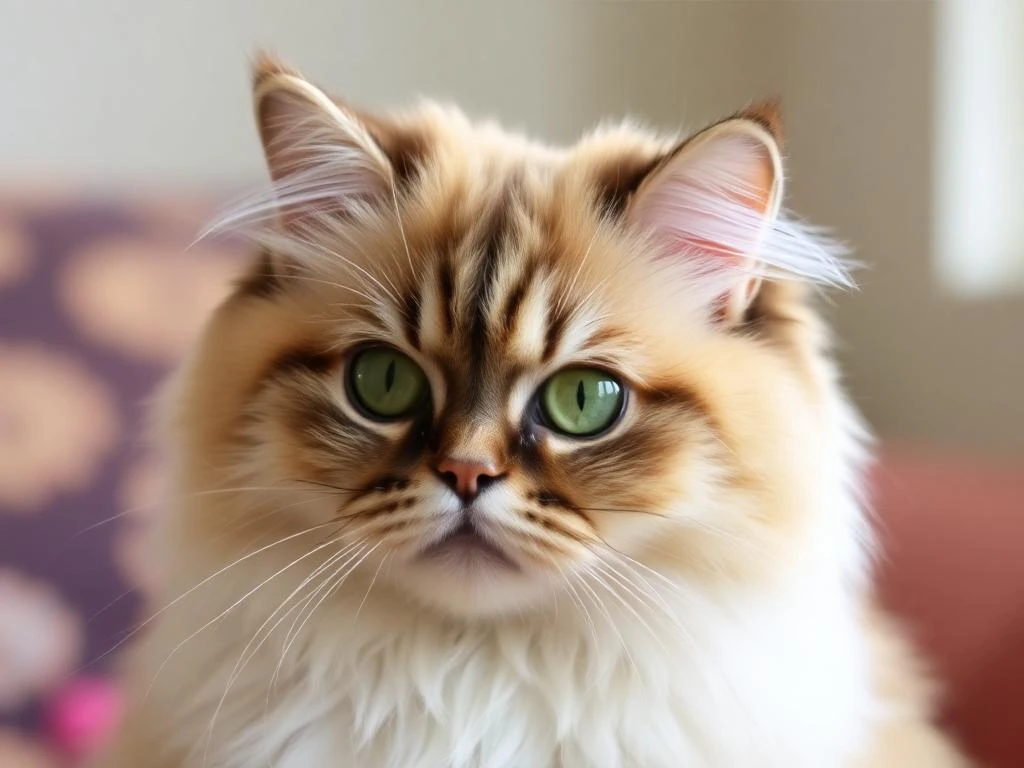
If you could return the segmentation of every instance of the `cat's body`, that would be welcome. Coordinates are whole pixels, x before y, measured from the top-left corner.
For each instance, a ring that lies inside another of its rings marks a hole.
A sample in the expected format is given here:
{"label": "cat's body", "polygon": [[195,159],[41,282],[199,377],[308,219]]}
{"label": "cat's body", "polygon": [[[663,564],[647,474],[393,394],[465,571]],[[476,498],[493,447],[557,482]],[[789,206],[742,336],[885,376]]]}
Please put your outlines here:
{"label": "cat's body", "polygon": [[[754,109],[678,145],[629,129],[600,132],[569,152],[544,149],[431,107],[402,119],[358,118],[279,66],[264,61],[257,76],[258,114],[279,200],[248,212],[281,214],[262,234],[268,253],[214,317],[201,344],[170,389],[165,430],[174,476],[159,541],[169,576],[164,603],[133,660],[131,712],[103,768],[255,768],[627,766],[953,768],[967,764],[932,726],[929,687],[899,635],[871,605],[871,537],[859,495],[863,432],[842,394],[803,280],[838,280],[838,265],[799,230],[777,218],[781,179],[772,112]],[[386,391],[362,390],[368,350],[379,352]],[[427,394],[393,415],[401,377]]]}

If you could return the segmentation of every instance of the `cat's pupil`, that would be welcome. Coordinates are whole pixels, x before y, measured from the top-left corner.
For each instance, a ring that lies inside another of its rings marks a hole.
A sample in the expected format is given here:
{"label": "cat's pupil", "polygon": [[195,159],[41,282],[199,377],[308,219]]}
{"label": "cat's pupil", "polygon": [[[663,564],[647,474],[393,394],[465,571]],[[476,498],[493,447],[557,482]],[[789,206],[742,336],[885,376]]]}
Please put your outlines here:
{"label": "cat's pupil", "polygon": [[576,400],[578,407],[581,412],[584,410],[586,400],[585,393],[584,384],[581,379],[578,383],[576,393]]}
{"label": "cat's pupil", "polygon": [[395,361],[392,358],[387,367],[385,373],[385,386],[386,392],[390,392],[393,386],[395,377],[396,367]]}

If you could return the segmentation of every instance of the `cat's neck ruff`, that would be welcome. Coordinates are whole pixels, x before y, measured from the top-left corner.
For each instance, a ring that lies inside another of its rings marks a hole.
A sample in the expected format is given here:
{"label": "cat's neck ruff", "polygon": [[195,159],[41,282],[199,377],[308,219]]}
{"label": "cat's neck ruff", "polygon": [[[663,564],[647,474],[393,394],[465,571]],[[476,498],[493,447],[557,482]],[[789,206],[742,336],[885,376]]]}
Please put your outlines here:
{"label": "cat's neck ruff", "polygon": [[[604,574],[607,588],[592,580],[592,595],[578,587],[578,600],[562,597],[543,612],[486,622],[457,621],[397,600],[385,587],[365,598],[367,585],[355,582],[315,613],[294,643],[287,637],[291,619],[240,670],[238,642],[204,646],[201,664],[208,673],[200,687],[180,691],[192,701],[177,729],[193,753],[211,768],[342,766],[579,766],[818,766],[838,763],[858,745],[872,717],[866,654],[856,626],[855,602],[837,569],[808,556],[770,588],[724,588],[716,593],[650,578],[642,590]],[[238,630],[251,636],[266,617],[249,616]]]}

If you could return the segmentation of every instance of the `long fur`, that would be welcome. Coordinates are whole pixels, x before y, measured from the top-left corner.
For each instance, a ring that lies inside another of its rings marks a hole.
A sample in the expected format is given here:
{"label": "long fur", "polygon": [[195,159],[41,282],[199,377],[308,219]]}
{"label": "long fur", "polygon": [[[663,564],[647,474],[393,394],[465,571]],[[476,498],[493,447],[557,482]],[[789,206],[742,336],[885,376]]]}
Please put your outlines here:
{"label": "long fur", "polygon": [[[394,117],[362,116],[331,103],[291,71],[264,62],[257,78],[258,113],[275,185],[223,218],[220,226],[247,233],[262,252],[167,390],[161,428],[173,485],[155,545],[170,574],[131,658],[129,717],[101,768],[520,767],[805,766],[953,768],[967,763],[932,725],[931,685],[898,631],[872,604],[872,539],[861,493],[868,435],[842,392],[810,288],[849,284],[842,258],[812,231],[780,216],[781,169],[773,135],[752,116],[740,116],[714,137],[687,145],[630,128],[597,131],[566,151],[544,148],[433,105]],[[538,427],[530,420],[536,391],[552,373],[577,364],[615,371],[629,390],[625,413],[606,435],[580,442]],[[414,423],[372,423],[351,403],[342,381],[353,349],[387,342],[422,366],[431,387],[430,409]],[[422,551],[467,512],[433,469],[446,456],[485,457],[504,473],[471,509],[481,534],[519,563],[514,572],[472,557],[427,558]]]}

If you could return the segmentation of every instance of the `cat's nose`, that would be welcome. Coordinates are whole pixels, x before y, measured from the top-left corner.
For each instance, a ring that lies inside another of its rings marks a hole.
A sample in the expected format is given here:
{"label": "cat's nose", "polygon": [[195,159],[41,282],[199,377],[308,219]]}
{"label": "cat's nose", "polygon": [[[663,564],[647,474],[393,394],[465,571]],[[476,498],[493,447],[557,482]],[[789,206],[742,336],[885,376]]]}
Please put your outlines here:
{"label": "cat's nose", "polygon": [[485,489],[503,476],[504,472],[493,463],[474,460],[468,460],[448,457],[440,461],[436,466],[436,471],[441,480],[457,494],[464,502],[468,503],[472,501]]}

